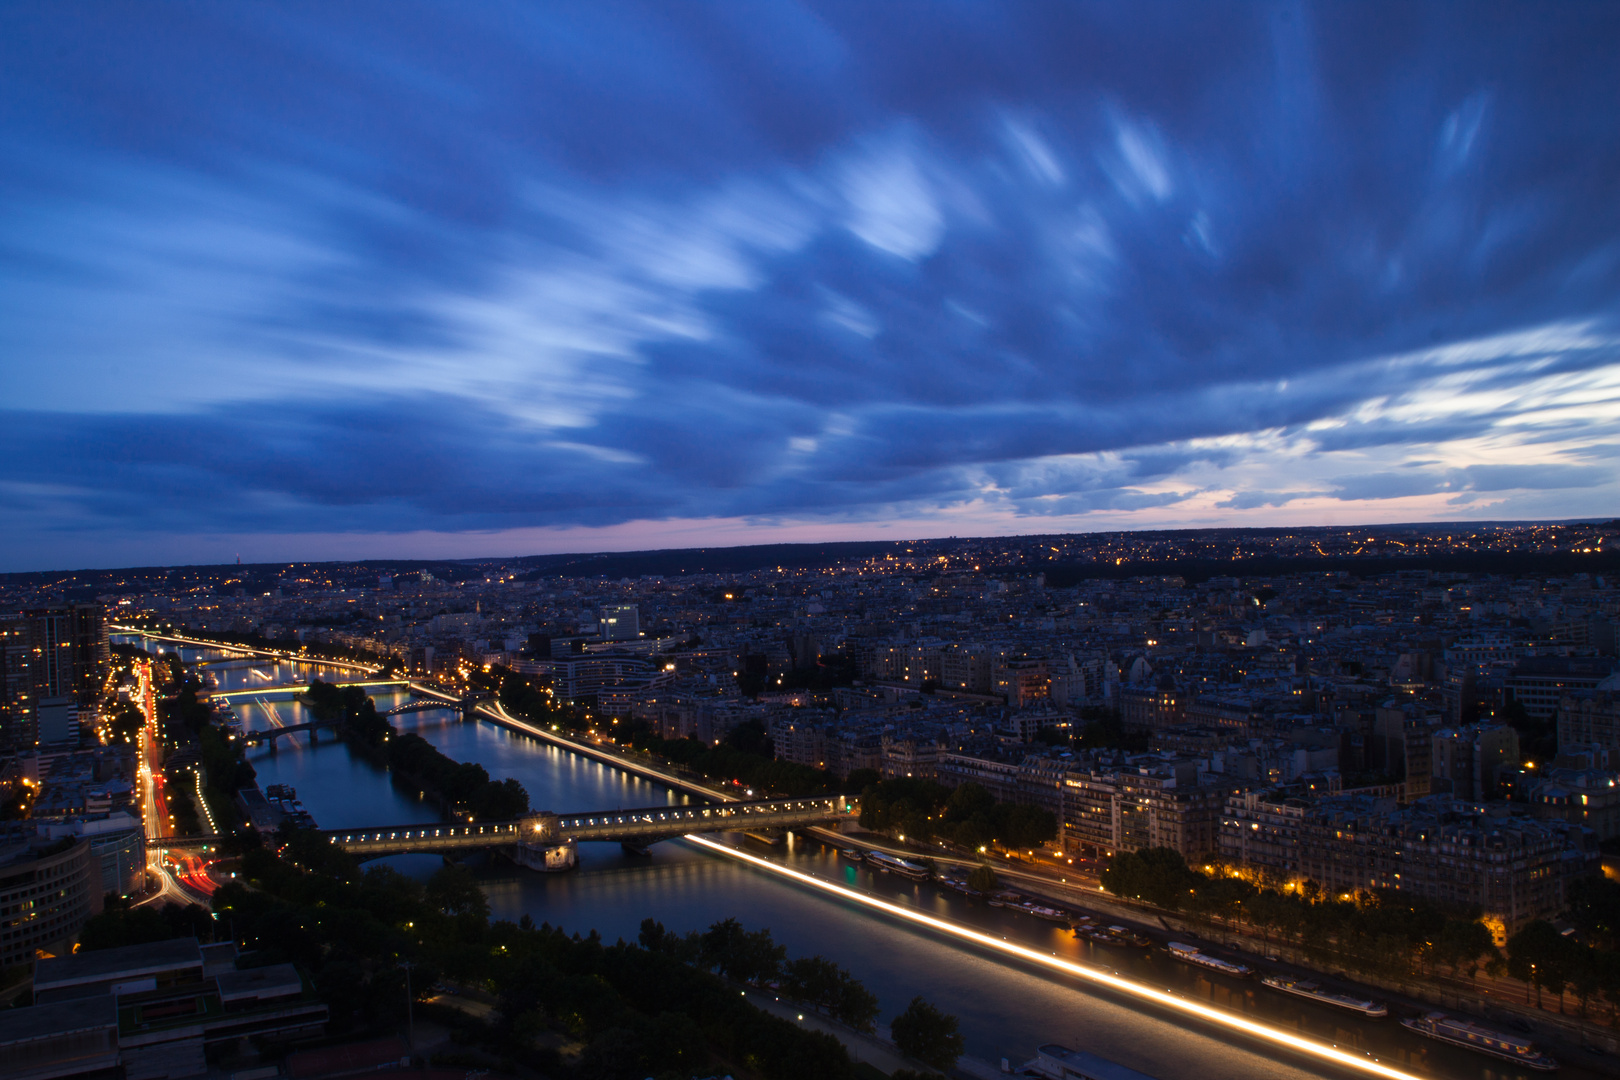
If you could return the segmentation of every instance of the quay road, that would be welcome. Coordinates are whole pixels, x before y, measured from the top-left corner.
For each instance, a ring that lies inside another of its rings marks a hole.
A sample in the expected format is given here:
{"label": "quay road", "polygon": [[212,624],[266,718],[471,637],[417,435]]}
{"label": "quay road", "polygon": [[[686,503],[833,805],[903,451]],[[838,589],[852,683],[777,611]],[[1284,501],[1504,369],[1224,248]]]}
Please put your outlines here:
{"label": "quay road", "polygon": [[158,890],[139,902],[137,906],[157,902],[195,903],[197,898],[182,888],[169,873],[164,861],[162,846],[165,838],[172,834],[173,828],[164,793],[160,749],[157,743],[156,703],[150,661],[140,661],[135,666],[138,705],[143,715],[143,722],[138,732],[138,746],[141,811],[147,846],[147,871],[157,879]]}

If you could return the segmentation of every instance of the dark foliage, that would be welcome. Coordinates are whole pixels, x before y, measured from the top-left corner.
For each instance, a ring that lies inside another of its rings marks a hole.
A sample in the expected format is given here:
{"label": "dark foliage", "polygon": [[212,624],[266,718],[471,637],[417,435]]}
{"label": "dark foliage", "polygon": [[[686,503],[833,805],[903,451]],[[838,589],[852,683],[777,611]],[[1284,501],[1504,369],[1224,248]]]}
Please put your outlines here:
{"label": "dark foliage", "polygon": [[1476,973],[1480,963],[1496,956],[1490,932],[1479,920],[1480,912],[1454,909],[1400,892],[1364,892],[1349,896],[1327,897],[1315,882],[1306,881],[1293,888],[1281,881],[1253,881],[1222,866],[1194,869],[1172,848],[1152,848],[1117,854],[1102,872],[1101,883],[1108,891],[1168,909],[1232,922],[1299,941],[1302,945],[1351,968],[1389,974],[1434,970],[1442,966],[1454,973]]}
{"label": "dark foliage", "polygon": [[318,719],[338,722],[346,735],[379,756],[405,785],[427,792],[451,806],[481,820],[510,820],[529,812],[528,792],[514,779],[492,780],[482,765],[455,762],[415,733],[398,735],[361,687],[339,687],[316,679],[306,693],[305,700]]}
{"label": "dark foliage", "polygon": [[762,794],[768,792],[791,796],[803,796],[841,791],[845,788],[829,772],[774,759],[774,751],[757,721],[740,726],[718,745],[712,746],[691,738],[675,740],[663,739],[643,728],[628,732],[628,740],[635,747],[691,769],[713,780],[753,788]]}
{"label": "dark foliage", "polygon": [[1056,837],[1058,824],[1051,812],[1028,806],[997,802],[984,787],[969,782],[951,790],[931,781],[899,777],[869,785],[862,793],[860,824],[867,829],[890,832],[921,840],[938,839],[973,850],[992,845],[1011,850],[1030,850]]}
{"label": "dark foliage", "polygon": [[[604,944],[597,934],[568,936],[559,928],[488,921],[482,893],[465,871],[443,869],[424,885],[382,866],[359,873],[351,862],[313,873],[300,863],[321,845],[280,857],[260,850],[243,857],[242,879],[219,889],[215,908],[264,962],[294,961],[311,973],[318,991],[331,1009],[333,1031],[359,1033],[389,1031],[404,1020],[405,992],[401,960],[413,961],[412,989],[421,996],[438,979],[486,986],[498,996],[500,1016],[485,1025],[455,1019],[456,1031],[492,1055],[548,1075],[557,1072],[557,1054],[541,1037],[552,1031],[587,1044],[578,1076],[625,1080],[667,1075],[708,1075],[727,1062],[769,1080],[839,1080],[853,1075],[848,1056],[836,1040],[760,1012],[722,977],[688,963],[689,944],[649,920],[638,944]],[[782,958],[765,931],[750,932],[734,922],[710,928],[716,948],[740,974],[751,965],[756,974]]]}
{"label": "dark foliage", "polygon": [[958,1033],[958,1018],[942,1012],[919,996],[914,998],[905,1010],[890,1023],[892,1039],[905,1054],[942,1071],[947,1071],[954,1067],[963,1050],[963,1037]]}
{"label": "dark foliage", "polygon": [[80,933],[79,942],[82,951],[92,951],[194,936],[202,940],[213,940],[219,925],[203,907],[168,902],[161,908],[153,906],[132,907],[126,899],[115,894],[108,894],[102,912],[92,917]]}

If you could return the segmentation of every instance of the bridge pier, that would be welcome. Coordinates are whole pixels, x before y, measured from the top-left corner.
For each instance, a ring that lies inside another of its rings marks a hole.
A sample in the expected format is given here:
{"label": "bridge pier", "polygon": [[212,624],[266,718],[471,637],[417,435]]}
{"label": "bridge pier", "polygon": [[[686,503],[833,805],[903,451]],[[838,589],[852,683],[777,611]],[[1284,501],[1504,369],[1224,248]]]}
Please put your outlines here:
{"label": "bridge pier", "polygon": [[520,866],[542,872],[562,872],[576,867],[578,863],[577,845],[571,840],[557,845],[534,844],[522,842],[515,845],[513,859]]}

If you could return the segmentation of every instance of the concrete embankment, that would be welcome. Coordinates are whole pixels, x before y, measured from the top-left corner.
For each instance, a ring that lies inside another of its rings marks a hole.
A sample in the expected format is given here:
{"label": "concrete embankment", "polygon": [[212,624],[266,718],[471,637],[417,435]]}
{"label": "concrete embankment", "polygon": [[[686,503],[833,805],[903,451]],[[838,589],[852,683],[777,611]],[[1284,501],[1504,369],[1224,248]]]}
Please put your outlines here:
{"label": "concrete embankment", "polygon": [[650,762],[638,760],[636,756],[620,751],[611,751],[582,740],[578,740],[517,719],[497,706],[481,705],[477,711],[479,716],[507,729],[551,743],[567,750],[587,756],[628,773],[666,785],[687,794],[711,801],[735,801],[735,797],[691,779],[657,767]]}

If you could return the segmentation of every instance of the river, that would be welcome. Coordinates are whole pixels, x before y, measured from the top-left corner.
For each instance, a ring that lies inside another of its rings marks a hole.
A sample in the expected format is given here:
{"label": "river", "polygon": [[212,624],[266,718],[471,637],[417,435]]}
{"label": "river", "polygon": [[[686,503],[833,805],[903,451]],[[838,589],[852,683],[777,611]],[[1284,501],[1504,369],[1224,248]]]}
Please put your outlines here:
{"label": "river", "polygon": [[[883,1028],[917,994],[959,1017],[968,1055],[987,1061],[1023,1063],[1041,1043],[1058,1042],[1095,1052],[1163,1080],[1320,1077],[1339,1074],[1322,1065],[1273,1053],[1047,972],[1026,969],[678,840],[654,845],[650,859],[626,854],[615,844],[582,844],[578,870],[554,876],[518,870],[501,862],[479,869],[494,917],[516,920],[524,915],[575,931],[598,930],[606,940],[635,938],[642,918],[653,917],[675,932],[699,929],[734,915],[752,930],[766,926],[791,955],[823,955],[853,972],[881,1000]],[[775,849],[730,837],[753,853],[1064,957],[1103,965],[1146,982],[1356,1051],[1418,1075],[1494,1080],[1537,1074],[1419,1038],[1392,1021],[1367,1021],[1188,967],[1157,951],[1146,955],[1078,941],[1058,926],[844,862],[832,847],[796,838]],[[563,812],[659,805],[687,801],[669,789],[484,720],[465,720],[453,709],[434,709],[395,716],[396,727],[418,733],[454,760],[480,762],[497,780],[513,776],[525,786],[535,808]],[[261,785],[290,784],[322,828],[423,823],[439,820],[437,811],[329,734],[317,743],[298,733],[248,751]],[[274,686],[332,674],[313,665],[259,663],[212,668],[224,690]],[[237,700],[233,704],[248,730],[304,722],[304,707],[292,700]],[[436,856],[403,856],[388,861],[405,872],[425,877],[441,864]],[[401,690],[373,694],[380,711],[410,700]],[[211,655],[185,649],[188,662]],[[1593,1075],[1565,1067],[1564,1077]]]}

